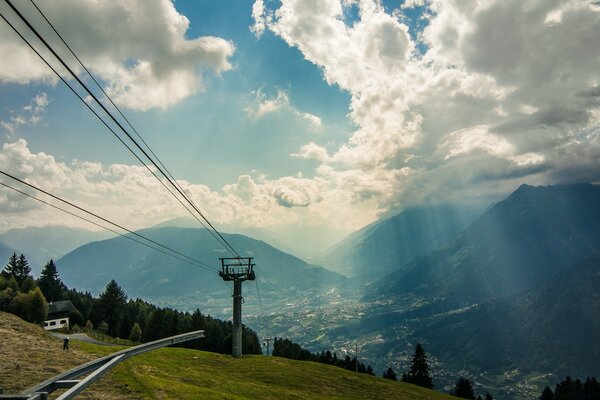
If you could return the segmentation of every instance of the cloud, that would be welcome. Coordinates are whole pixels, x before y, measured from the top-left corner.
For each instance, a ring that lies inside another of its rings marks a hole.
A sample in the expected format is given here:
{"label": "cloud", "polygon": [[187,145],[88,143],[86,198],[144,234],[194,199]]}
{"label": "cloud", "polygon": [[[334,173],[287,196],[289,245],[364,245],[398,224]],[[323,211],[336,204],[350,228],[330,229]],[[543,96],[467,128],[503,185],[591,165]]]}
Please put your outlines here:
{"label": "cloud", "polygon": [[[354,4],[337,0],[318,1],[283,0],[270,9],[262,4],[263,25],[321,69],[326,81],[348,92],[351,96],[348,115],[358,129],[334,151],[326,151],[324,145],[314,141],[304,145],[292,156],[320,160],[316,175],[345,190],[352,201],[377,200],[380,213],[399,209],[415,203],[444,201],[457,195],[481,202],[496,200],[523,182],[544,184],[587,179],[597,183],[600,166],[600,103],[598,99],[600,51],[600,9],[591,2],[582,0],[485,1],[439,0],[411,1],[389,12],[376,0],[358,0],[359,14],[357,20],[344,20],[346,9]],[[407,32],[411,19],[426,20],[425,27],[412,38]],[[405,12],[410,7],[417,17]]]}
{"label": "cloud", "polygon": [[[147,110],[153,108],[166,108],[203,89],[203,72],[211,71],[217,74],[232,68],[228,60],[236,50],[232,43],[221,38],[208,36],[189,39],[185,36],[191,22],[184,16],[179,14],[170,0],[143,1],[139,0],[121,0],[108,2],[63,0],[41,3],[41,8],[69,44],[92,72],[105,83],[105,89],[118,104],[135,110]],[[0,53],[12,55],[0,64],[0,82],[26,83],[39,81],[53,83],[56,79],[48,69],[4,23],[0,25]],[[37,22],[35,25],[55,48],[63,48],[47,26]],[[23,3],[18,6],[23,13],[34,21],[35,11],[31,5]],[[9,14],[5,5],[2,13]],[[73,62],[72,67],[78,70]]]}
{"label": "cloud", "polygon": [[254,98],[250,104],[245,109],[246,114],[253,118],[258,119],[270,114],[282,111],[290,112],[297,118],[306,121],[313,130],[318,130],[322,124],[322,120],[317,116],[306,112],[302,112],[293,107],[290,103],[288,92],[278,88],[276,95],[269,99],[264,92],[260,89],[252,93],[254,94]]}
{"label": "cloud", "polygon": [[45,92],[40,92],[33,98],[29,104],[23,107],[23,112],[15,113],[11,110],[11,115],[8,121],[0,120],[0,126],[10,134],[14,133],[17,128],[21,126],[29,126],[37,124],[42,118],[41,114],[43,114],[50,101],[50,100]]}
{"label": "cloud", "polygon": [[256,0],[253,5],[252,10],[252,16],[254,23],[250,28],[251,32],[255,34],[257,38],[260,38],[266,28],[264,0]]}
{"label": "cloud", "polygon": [[[187,215],[179,203],[174,200],[144,167],[119,164],[104,165],[98,162],[73,160],[69,162],[58,162],[54,156],[41,152],[32,152],[25,140],[21,139],[11,143],[5,143],[0,150],[0,169],[131,229],[143,228],[171,218]],[[283,230],[298,232],[308,229],[319,229],[325,226],[340,233],[359,228],[374,218],[372,208],[366,207],[360,212],[350,204],[344,204],[345,192],[325,179],[310,179],[299,176],[268,179],[264,176],[241,175],[234,183],[225,186],[219,190],[213,190],[204,185],[183,181],[178,182],[210,220],[218,226],[225,226],[235,230],[260,227],[279,232]],[[0,212],[4,216],[0,222],[0,231],[8,228],[35,225],[64,225],[94,228],[90,225],[4,188],[0,188]],[[0,181],[16,186],[21,186],[5,177],[0,177]],[[54,203],[40,193],[30,193]]]}

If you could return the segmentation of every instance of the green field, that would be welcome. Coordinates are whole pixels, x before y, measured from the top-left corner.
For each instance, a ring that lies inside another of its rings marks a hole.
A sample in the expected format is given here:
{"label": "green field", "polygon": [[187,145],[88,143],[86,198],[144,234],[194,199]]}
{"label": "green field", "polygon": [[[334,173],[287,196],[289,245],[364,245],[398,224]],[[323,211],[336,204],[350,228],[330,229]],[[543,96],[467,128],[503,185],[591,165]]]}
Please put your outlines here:
{"label": "green field", "polygon": [[[356,373],[332,366],[311,362],[301,362],[277,357],[257,356],[248,356],[238,359],[223,355],[179,348],[164,348],[137,356],[116,367],[112,375],[112,379],[127,386],[133,393],[147,399],[406,399],[451,399],[451,396],[411,385]],[[81,343],[81,348],[99,355],[108,353],[117,349],[96,346]]]}
{"label": "green field", "polygon": [[[455,397],[407,384],[356,373],[332,366],[311,362],[300,362],[277,357],[257,356],[247,356],[237,359],[224,355],[180,348],[162,348],[133,357],[123,362],[82,393],[78,398],[95,400],[168,399],[321,399],[450,399]],[[0,372],[0,387],[5,387],[5,393],[17,393],[48,378],[103,355],[115,352],[123,348],[118,346],[100,346],[73,340],[68,352],[62,350],[62,342],[36,325],[28,323],[11,314],[0,312]]]}

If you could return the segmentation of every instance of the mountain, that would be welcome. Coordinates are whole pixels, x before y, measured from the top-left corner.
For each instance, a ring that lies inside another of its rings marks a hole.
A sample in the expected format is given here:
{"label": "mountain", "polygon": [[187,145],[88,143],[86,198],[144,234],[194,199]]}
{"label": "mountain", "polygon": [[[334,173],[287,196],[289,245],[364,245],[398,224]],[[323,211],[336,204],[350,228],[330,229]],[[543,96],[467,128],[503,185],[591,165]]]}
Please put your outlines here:
{"label": "mountain", "polygon": [[569,266],[593,256],[600,255],[600,186],[587,184],[539,187],[521,186],[505,200],[498,203],[469,226],[448,247],[414,259],[399,270],[372,285],[366,297],[371,299],[410,296],[441,299],[458,299],[463,305],[526,290],[551,278]]}
{"label": "mountain", "polygon": [[600,341],[600,258],[594,258],[569,268],[550,281],[526,292],[493,300],[470,308],[464,311],[434,318],[423,324],[412,336],[414,341],[422,341],[433,354],[460,365],[481,366],[486,369],[507,370],[514,368],[532,371],[552,371],[556,375],[587,376],[600,375]]}
{"label": "mountain", "polygon": [[[223,289],[222,280],[216,272],[204,269],[173,258],[122,237],[87,244],[76,249],[57,261],[60,276],[67,285],[96,293],[100,292],[111,279],[115,279],[131,297],[155,298],[163,296],[180,296]],[[237,250],[242,257],[254,257],[257,280],[266,295],[275,292],[285,293],[292,290],[303,290],[316,286],[344,282],[344,277],[320,267],[308,264],[300,259],[285,253],[263,242],[242,235],[232,234],[223,234],[224,238]],[[170,227],[143,229],[140,234],[198,260],[220,269],[219,257],[231,257],[206,229],[199,229]]]}
{"label": "mountain", "polygon": [[447,244],[472,221],[479,215],[478,211],[449,206],[436,206],[409,209],[390,218],[375,222],[348,236],[331,250],[324,259],[322,264],[331,269],[350,276],[355,276],[368,278],[381,277],[396,270],[417,256],[428,253]]}
{"label": "mountain", "polygon": [[70,251],[84,244],[94,241],[109,238],[111,234],[61,226],[48,226],[46,227],[32,227],[20,229],[12,229],[0,235],[0,240],[12,248],[18,249],[27,256],[34,273],[39,273],[45,263],[52,259],[56,260],[66,254]]}

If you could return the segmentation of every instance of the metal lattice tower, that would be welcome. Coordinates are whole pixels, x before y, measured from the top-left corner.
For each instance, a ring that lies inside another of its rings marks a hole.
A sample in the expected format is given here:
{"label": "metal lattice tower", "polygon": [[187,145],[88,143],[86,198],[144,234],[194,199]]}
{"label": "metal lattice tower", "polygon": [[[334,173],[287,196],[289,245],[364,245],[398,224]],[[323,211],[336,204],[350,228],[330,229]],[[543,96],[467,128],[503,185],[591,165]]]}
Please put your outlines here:
{"label": "metal lattice tower", "polygon": [[255,280],[255,274],[253,268],[255,264],[252,263],[253,257],[243,258],[235,257],[237,258],[221,258],[222,269],[218,274],[226,281],[233,281],[234,285],[233,298],[233,321],[232,344],[232,356],[237,358],[242,356],[242,282],[249,280]]}

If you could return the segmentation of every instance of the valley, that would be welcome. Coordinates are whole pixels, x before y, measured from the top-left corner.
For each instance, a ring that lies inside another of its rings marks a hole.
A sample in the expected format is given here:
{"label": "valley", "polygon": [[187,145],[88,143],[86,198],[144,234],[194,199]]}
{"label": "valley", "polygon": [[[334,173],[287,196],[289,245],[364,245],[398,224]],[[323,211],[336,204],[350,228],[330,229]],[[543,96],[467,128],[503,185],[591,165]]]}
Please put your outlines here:
{"label": "valley", "polygon": [[[600,280],[600,209],[600,188],[593,185],[545,187],[524,186],[477,217],[448,208],[412,210],[364,228],[338,244],[324,260],[331,261],[338,272],[307,263],[264,242],[241,235],[224,234],[244,255],[255,257],[257,280],[244,283],[242,323],[256,331],[260,339],[275,337],[288,338],[313,352],[329,350],[354,357],[358,346],[358,360],[373,367],[377,374],[391,366],[398,375],[408,368],[416,343],[424,344],[437,390],[449,391],[459,377],[468,377],[479,392],[489,391],[498,399],[525,399],[537,396],[543,388],[568,375],[600,375],[596,361],[600,351],[596,338],[600,333]],[[109,278],[118,280],[131,298],[139,297],[159,306],[191,312],[195,310],[229,321],[232,311],[232,287],[212,271],[193,267],[119,237],[87,243],[57,260],[60,276],[68,286],[99,294]],[[215,247],[207,230],[162,225],[139,232],[203,260],[217,260],[227,254]],[[416,248],[407,262],[398,255],[409,245]],[[340,269],[342,259],[353,260],[349,270]],[[378,267],[370,270],[370,260]]]}

